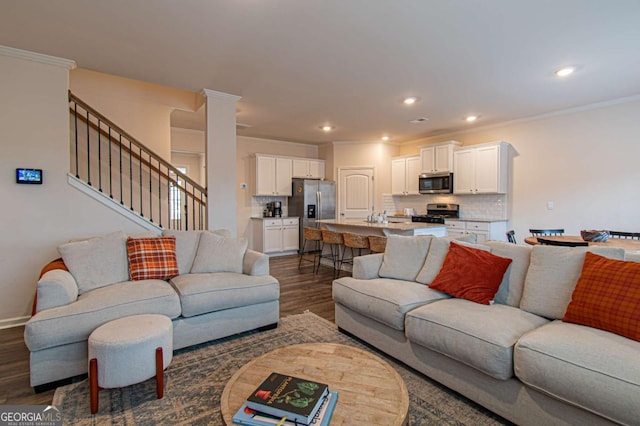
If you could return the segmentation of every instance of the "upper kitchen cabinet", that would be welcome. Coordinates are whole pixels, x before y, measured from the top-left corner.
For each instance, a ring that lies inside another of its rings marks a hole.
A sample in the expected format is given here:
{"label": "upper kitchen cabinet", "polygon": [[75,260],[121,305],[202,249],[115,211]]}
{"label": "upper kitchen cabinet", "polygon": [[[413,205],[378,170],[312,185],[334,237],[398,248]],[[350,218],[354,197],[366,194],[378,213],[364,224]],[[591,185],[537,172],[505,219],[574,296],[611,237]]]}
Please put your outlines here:
{"label": "upper kitchen cabinet", "polygon": [[450,141],[420,148],[421,169],[421,173],[434,173],[453,172],[453,156],[454,148],[460,145],[460,142],[456,141]]}
{"label": "upper kitchen cabinet", "polygon": [[324,179],[325,173],[325,160],[305,159],[292,159],[293,175],[294,179],[295,178]]}
{"label": "upper kitchen cabinet", "polygon": [[508,156],[509,144],[505,142],[494,142],[461,149],[454,151],[454,193],[459,194],[502,193],[507,193],[508,163]]}
{"label": "upper kitchen cabinet", "polygon": [[392,195],[415,195],[419,194],[418,182],[420,173],[421,161],[419,156],[407,156],[392,159],[392,170],[391,177]]}
{"label": "upper kitchen cabinet", "polygon": [[289,158],[282,158],[271,156],[257,154],[255,157],[255,183],[254,185],[255,191],[254,195],[270,196],[274,195],[281,196],[292,196],[292,160]]}

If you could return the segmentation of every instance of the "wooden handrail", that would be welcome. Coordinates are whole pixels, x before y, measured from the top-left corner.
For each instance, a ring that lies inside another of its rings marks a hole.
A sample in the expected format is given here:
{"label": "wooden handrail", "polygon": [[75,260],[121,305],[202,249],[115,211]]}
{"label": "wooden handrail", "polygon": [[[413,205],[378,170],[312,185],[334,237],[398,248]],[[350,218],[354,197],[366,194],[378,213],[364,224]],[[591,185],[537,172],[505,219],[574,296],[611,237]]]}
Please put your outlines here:
{"label": "wooden handrail", "polygon": [[[180,185],[178,180],[165,173],[147,160],[143,159],[140,155],[130,150],[128,146],[122,145],[122,150],[140,162],[152,171],[155,172],[164,178],[169,182],[175,184],[179,190],[192,197],[206,208],[207,202],[194,194],[196,193],[189,193]],[[120,145],[120,140],[103,129],[98,127],[95,123],[88,121],[84,114],[76,113],[74,109],[70,106],[70,114],[77,114],[77,118],[84,123],[89,125],[93,129],[100,132],[104,137],[114,144]],[[206,190],[180,171],[174,168],[172,168],[181,179],[185,180],[202,194],[206,195]],[[110,123],[104,122],[108,125]],[[163,164],[167,164],[165,161]]]}
{"label": "wooden handrail", "polygon": [[72,101],[79,105],[88,112],[97,117],[101,121],[116,131],[120,135],[124,137],[131,143],[151,156],[155,157],[156,160],[174,173],[188,183],[205,195],[207,194],[207,190],[180,171],[170,163],[144,145],[132,136],[103,115],[94,109],[71,92],[69,90],[69,101]]}

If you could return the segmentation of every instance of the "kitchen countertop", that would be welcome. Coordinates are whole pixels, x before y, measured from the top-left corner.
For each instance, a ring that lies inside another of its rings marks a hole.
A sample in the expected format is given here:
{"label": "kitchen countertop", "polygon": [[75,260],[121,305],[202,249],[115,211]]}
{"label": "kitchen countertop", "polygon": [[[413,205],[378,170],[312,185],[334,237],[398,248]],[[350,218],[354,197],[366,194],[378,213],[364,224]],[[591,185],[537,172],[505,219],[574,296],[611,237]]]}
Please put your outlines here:
{"label": "kitchen countertop", "polygon": [[282,219],[299,219],[299,217],[297,216],[291,216],[273,217],[263,217],[261,216],[257,217],[253,217],[252,215],[251,219],[259,220],[263,220]]}
{"label": "kitchen countertop", "polygon": [[373,223],[369,222],[364,219],[339,219],[337,220],[318,220],[316,222],[321,224],[323,228],[333,228],[336,230],[344,230],[361,234],[370,235],[425,235],[446,236],[446,224],[419,223],[415,222],[383,223]]}
{"label": "kitchen countertop", "polygon": [[446,218],[447,221],[465,221],[470,222],[468,221],[479,222],[485,222],[489,223],[494,222],[503,222],[508,220],[506,219],[493,219],[479,218],[481,219],[475,218],[468,218],[464,217],[466,218]]}

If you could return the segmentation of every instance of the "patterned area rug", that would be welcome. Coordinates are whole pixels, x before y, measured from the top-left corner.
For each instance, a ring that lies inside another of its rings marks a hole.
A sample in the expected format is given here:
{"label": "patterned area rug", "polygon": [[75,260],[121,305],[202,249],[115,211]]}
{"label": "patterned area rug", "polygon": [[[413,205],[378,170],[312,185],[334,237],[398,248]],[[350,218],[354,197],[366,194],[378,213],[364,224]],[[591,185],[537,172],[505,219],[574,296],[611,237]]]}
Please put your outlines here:
{"label": "patterned area rug", "polygon": [[52,404],[61,409],[65,424],[84,425],[223,425],[219,409],[219,400],[226,382],[239,368],[252,359],[276,348],[292,344],[316,342],[331,342],[359,347],[377,354],[394,366],[406,383],[410,398],[409,425],[485,425],[508,424],[508,422],[456,393],[451,391],[365,345],[339,332],[336,325],[310,312],[283,318],[276,329],[263,332],[250,332],[174,352],[173,362],[165,372],[165,392],[163,400],[156,399],[154,380],[119,389],[108,389],[100,392],[99,411],[94,417],[90,413],[88,380],[57,388]]}

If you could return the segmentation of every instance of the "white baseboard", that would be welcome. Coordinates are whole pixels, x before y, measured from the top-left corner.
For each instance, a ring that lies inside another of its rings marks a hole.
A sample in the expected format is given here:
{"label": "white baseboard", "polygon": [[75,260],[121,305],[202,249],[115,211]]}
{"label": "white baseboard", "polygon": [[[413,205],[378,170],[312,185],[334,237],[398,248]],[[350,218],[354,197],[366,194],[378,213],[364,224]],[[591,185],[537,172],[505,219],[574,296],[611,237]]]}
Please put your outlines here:
{"label": "white baseboard", "polygon": [[30,316],[22,316],[24,317],[19,317],[4,319],[0,320],[0,330],[24,325],[30,318]]}

